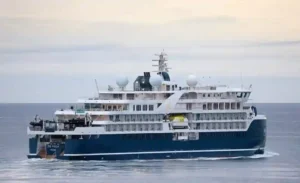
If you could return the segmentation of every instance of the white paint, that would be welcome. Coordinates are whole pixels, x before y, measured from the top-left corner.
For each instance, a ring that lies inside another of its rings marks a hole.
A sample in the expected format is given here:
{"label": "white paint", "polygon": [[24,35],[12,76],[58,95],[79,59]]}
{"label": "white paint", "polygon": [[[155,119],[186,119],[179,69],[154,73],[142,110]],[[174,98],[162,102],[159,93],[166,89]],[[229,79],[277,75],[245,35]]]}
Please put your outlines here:
{"label": "white paint", "polygon": [[64,154],[64,156],[93,156],[110,155],[125,155],[142,154],[159,154],[176,153],[197,153],[214,152],[230,152],[247,151],[255,151],[260,149],[262,150],[265,148],[251,148],[249,149],[223,149],[205,150],[191,150],[173,151],[156,151],[138,152],[129,152],[111,153],[99,153],[81,154]]}

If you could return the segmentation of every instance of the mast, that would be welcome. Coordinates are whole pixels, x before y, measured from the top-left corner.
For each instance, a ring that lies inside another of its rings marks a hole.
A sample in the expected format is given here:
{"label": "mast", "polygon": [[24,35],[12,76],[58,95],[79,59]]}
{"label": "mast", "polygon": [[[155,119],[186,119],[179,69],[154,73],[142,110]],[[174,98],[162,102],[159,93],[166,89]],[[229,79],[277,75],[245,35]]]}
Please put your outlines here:
{"label": "mast", "polygon": [[159,59],[153,59],[152,61],[158,62],[158,64],[157,65],[153,65],[151,66],[158,67],[158,70],[156,71],[152,71],[155,72],[160,73],[165,72],[169,72],[169,69],[172,69],[168,67],[166,62],[168,61],[166,57],[167,55],[166,53],[162,52],[160,54],[156,54],[154,55],[159,57]]}

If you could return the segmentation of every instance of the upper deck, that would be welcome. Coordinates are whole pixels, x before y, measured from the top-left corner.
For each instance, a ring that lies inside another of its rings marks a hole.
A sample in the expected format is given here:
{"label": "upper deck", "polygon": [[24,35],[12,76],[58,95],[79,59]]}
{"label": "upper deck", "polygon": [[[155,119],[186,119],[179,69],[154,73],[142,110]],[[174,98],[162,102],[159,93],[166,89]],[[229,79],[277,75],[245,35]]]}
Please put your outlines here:
{"label": "upper deck", "polygon": [[[185,86],[181,86],[172,80],[169,74],[169,69],[166,62],[167,61],[165,53],[161,53],[158,60],[152,60],[154,61],[158,61],[158,65],[153,65],[158,67],[158,69],[155,73],[151,75],[150,72],[144,72],[144,74],[137,77],[133,82],[133,90],[127,90],[128,81],[127,77],[121,77],[116,80],[117,88],[109,85],[107,91],[99,91],[97,96],[93,98],[79,99],[76,103],[80,106],[75,109],[82,109],[87,113],[98,115],[106,115],[114,113],[150,113],[193,112],[199,112],[207,110],[213,111],[216,110],[243,110],[244,105],[248,100],[252,91],[251,86],[248,88],[231,88],[225,85],[213,85],[203,86],[199,84],[196,76],[192,75],[188,76]],[[72,115],[79,114],[74,110],[61,110],[54,113],[57,115]]]}

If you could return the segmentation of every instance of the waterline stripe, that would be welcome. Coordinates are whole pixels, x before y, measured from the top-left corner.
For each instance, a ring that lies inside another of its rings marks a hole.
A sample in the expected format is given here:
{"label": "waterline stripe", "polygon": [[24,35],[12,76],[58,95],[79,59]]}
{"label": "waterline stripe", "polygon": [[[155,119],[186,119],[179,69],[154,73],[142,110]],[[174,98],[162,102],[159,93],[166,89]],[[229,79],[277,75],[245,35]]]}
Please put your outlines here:
{"label": "waterline stripe", "polygon": [[37,156],[37,154],[28,154],[28,156]]}
{"label": "waterline stripe", "polygon": [[265,148],[253,148],[251,149],[226,149],[208,150],[196,150],[178,151],[158,151],[134,152],[129,152],[111,153],[98,153],[80,154],[64,154],[64,156],[93,156],[110,155],[128,155],[145,154],[159,154],[176,153],[193,153],[210,152],[228,152],[233,151],[231,152],[244,151],[254,151],[259,149],[263,150]]}

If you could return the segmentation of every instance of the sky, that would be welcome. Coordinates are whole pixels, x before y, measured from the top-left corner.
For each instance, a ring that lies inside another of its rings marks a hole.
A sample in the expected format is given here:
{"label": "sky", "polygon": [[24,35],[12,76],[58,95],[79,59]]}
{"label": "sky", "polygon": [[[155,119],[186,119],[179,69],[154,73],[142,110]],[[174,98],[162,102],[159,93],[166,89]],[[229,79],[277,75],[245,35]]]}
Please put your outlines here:
{"label": "sky", "polygon": [[203,0],[108,0],[42,0],[0,0],[0,102],[8,103],[75,102],[78,98],[96,95],[95,79],[97,79],[100,90],[106,90],[108,85],[115,85],[116,78],[121,75],[128,76],[131,88],[134,79],[145,71],[153,71],[152,62],[155,53],[160,53],[163,49],[168,55],[171,79],[182,85],[186,85],[185,80],[189,74],[195,74],[202,85],[220,83],[236,87],[253,85],[253,92],[251,98],[251,102],[291,103],[300,102],[300,22],[299,14],[300,6],[300,0],[213,0],[209,1]]}

